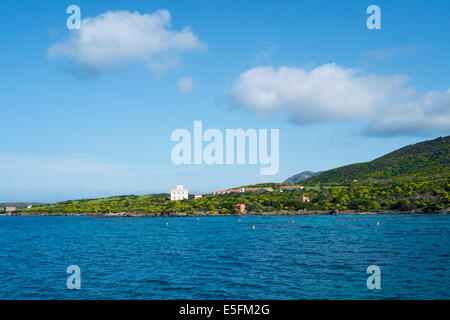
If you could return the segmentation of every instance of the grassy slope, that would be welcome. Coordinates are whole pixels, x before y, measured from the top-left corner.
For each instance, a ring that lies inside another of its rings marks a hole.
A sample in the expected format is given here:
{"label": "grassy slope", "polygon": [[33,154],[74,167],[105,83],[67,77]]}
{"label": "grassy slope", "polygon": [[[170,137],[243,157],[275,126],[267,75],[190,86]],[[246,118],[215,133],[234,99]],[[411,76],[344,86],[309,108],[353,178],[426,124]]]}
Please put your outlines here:
{"label": "grassy slope", "polygon": [[308,184],[326,183],[347,184],[354,180],[363,181],[371,179],[382,180],[396,180],[422,178],[432,179],[432,178],[449,176],[450,169],[450,136],[427,141],[404,147],[372,161],[368,162],[349,165],[326,171],[303,181],[303,183]]}

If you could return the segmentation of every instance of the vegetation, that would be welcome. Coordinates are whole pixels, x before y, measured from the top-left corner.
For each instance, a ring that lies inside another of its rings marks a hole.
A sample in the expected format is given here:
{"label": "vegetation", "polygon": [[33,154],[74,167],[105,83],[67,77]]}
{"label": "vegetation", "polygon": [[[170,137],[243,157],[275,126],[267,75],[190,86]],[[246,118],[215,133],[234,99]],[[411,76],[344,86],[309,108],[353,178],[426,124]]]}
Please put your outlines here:
{"label": "vegetation", "polygon": [[42,206],[46,205],[46,204],[34,202],[11,202],[9,203],[0,203],[0,213],[5,213],[5,207],[14,207],[17,209],[22,209],[27,208],[28,205],[32,205],[34,207],[38,206]]}
{"label": "vegetation", "polygon": [[374,160],[369,162],[353,164],[326,171],[305,180],[301,183],[314,185],[319,184],[341,184],[348,185],[355,180],[367,182],[376,181],[383,181],[387,183],[391,182],[408,180],[425,179],[433,180],[437,178],[444,178],[449,175],[450,161],[450,136],[427,141],[404,147]]}
{"label": "vegetation", "polygon": [[[182,213],[237,214],[233,206],[239,203],[245,204],[248,213],[295,211],[301,210],[312,211],[348,210],[357,211],[395,211],[448,212],[450,199],[449,154],[450,136],[408,146],[367,163],[361,163],[326,171],[303,181],[305,189],[280,192],[279,187],[287,184],[275,183],[266,183],[244,187],[271,187],[274,191],[262,191],[216,195],[207,195],[200,199],[191,198],[181,201],[170,201],[169,194],[142,195],[144,196],[128,195],[97,199],[89,199],[61,202],[57,204],[37,207],[24,210],[39,213],[71,214],[75,213],[90,214],[115,213],[123,212],[146,215]],[[301,196],[307,196],[311,201],[302,203]]]}

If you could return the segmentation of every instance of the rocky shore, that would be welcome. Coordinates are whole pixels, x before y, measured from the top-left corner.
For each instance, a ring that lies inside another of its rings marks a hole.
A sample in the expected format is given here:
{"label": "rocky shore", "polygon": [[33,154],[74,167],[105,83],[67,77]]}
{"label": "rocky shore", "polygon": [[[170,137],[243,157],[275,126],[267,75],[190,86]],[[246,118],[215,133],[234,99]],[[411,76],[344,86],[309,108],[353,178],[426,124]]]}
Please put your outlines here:
{"label": "rocky shore", "polygon": [[166,214],[158,213],[141,213],[131,212],[109,213],[51,213],[27,211],[17,211],[7,215],[16,216],[89,216],[102,218],[137,217],[203,217],[235,216],[287,216],[294,215],[298,216],[327,215],[366,215],[389,214],[450,214],[450,207],[436,212],[425,212],[416,210],[410,211],[368,211],[364,212],[348,210],[339,212],[321,211],[307,211],[303,210],[295,211],[278,211],[254,213],[255,212],[248,212],[233,214],[220,214],[218,213],[212,214],[208,212],[197,212],[189,214],[184,212]]}

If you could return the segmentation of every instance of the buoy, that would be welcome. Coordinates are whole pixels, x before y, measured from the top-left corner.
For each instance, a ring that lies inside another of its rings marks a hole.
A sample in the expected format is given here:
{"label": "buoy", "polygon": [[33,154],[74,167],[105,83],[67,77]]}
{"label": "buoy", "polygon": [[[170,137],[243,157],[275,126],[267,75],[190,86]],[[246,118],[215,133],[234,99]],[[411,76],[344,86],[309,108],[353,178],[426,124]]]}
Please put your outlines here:
{"label": "buoy", "polygon": [[295,223],[294,219],[292,222],[293,223]]}
{"label": "buoy", "polygon": [[197,222],[199,219],[200,218],[197,218]]}
{"label": "buoy", "polygon": [[253,226],[252,228],[254,231],[255,227],[255,226]]}
{"label": "buoy", "polygon": [[377,222],[377,225],[379,225],[379,222]]}
{"label": "buoy", "polygon": [[237,220],[240,222],[241,222],[241,219]]}
{"label": "buoy", "polygon": [[168,222],[164,223],[167,225],[168,225]]}

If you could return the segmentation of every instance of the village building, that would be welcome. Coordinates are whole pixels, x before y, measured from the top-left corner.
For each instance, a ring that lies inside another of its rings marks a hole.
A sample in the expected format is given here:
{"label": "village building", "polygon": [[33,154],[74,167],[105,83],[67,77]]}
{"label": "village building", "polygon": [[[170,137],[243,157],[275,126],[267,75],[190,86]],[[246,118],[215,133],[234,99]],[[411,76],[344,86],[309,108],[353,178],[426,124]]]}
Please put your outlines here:
{"label": "village building", "polygon": [[304,202],[310,202],[310,201],[309,197],[305,196],[302,195],[300,198],[301,201]]}
{"label": "village building", "polygon": [[213,195],[217,195],[233,193],[243,193],[247,192],[264,191],[272,192],[273,190],[273,189],[269,187],[253,188],[248,188],[242,187],[238,189],[219,190],[217,190],[213,191]]}
{"label": "village building", "polygon": [[245,212],[246,208],[245,204],[237,204],[233,206],[233,209],[237,209],[238,211],[242,213]]}
{"label": "village building", "polygon": [[283,192],[285,190],[303,190],[304,188],[305,187],[300,185],[297,185],[293,186],[281,186],[279,190],[281,192]]}
{"label": "village building", "polygon": [[7,212],[12,212],[17,210],[17,209],[16,207],[8,206],[4,208],[4,211]]}
{"label": "village building", "polygon": [[30,203],[28,206],[27,204],[27,209],[33,208],[32,207],[32,205]]}
{"label": "village building", "polygon": [[213,195],[227,194],[232,193],[240,193],[245,192],[245,189],[243,188],[241,188],[239,189],[220,190],[217,190],[213,191]]}
{"label": "village building", "polygon": [[188,189],[184,189],[182,185],[178,185],[177,184],[176,189],[171,189],[170,192],[170,198],[172,201],[177,200],[181,200],[188,199]]}
{"label": "village building", "polygon": [[272,192],[273,190],[273,189],[269,187],[270,188],[261,187],[259,188],[246,188],[245,187],[244,192],[250,192],[261,191],[265,191]]}
{"label": "village building", "polygon": [[202,194],[195,194],[194,197],[194,199],[202,199]]}

